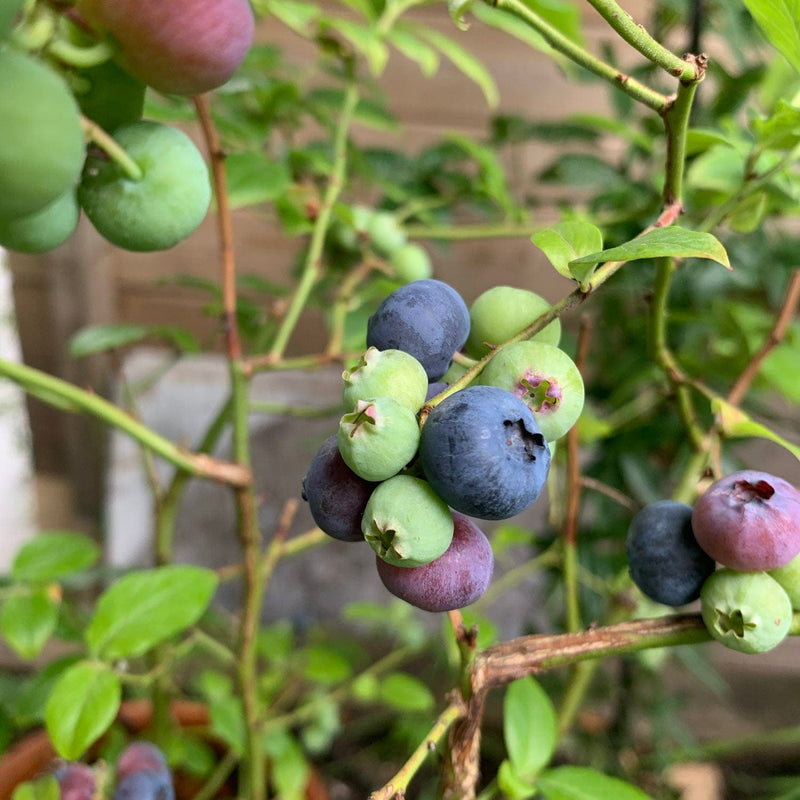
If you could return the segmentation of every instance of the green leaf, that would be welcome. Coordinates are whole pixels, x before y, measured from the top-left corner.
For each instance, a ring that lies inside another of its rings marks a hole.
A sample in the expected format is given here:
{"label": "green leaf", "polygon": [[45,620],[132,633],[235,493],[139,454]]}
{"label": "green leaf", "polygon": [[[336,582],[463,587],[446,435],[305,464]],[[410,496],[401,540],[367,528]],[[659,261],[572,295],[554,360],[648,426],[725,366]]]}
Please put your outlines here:
{"label": "green leaf", "polygon": [[46,583],[59,580],[68,575],[87,569],[97,563],[100,556],[100,549],[92,539],[84,534],[76,532],[54,530],[41,532],[35,538],[24,544],[16,554],[11,569],[11,577],[17,581]]}
{"label": "green leaf", "polygon": [[772,441],[785,449],[793,455],[800,461],[800,446],[791,443],[772,431],[766,426],[750,418],[745,412],[721,399],[722,398],[712,399],[711,406],[712,410],[717,417],[720,427],[725,435],[732,438],[762,438]]}
{"label": "green leaf", "polygon": [[335,684],[347,679],[352,673],[352,668],[349,662],[342,654],[331,648],[320,645],[312,645],[305,652],[304,674],[307,679],[316,682],[326,684]]}
{"label": "green leaf", "polygon": [[519,775],[512,762],[506,759],[502,761],[498,770],[497,779],[498,786],[505,796],[514,800],[524,800],[535,795],[538,791],[537,786]]}
{"label": "green leaf", "polygon": [[391,30],[387,37],[387,41],[406,57],[416,63],[424,76],[429,78],[435,75],[439,66],[439,56],[436,50],[427,44],[417,36],[398,25]]}
{"label": "green leaf", "polygon": [[146,326],[126,324],[98,324],[82,328],[69,341],[69,351],[71,356],[78,358],[130,345],[146,338],[164,339],[170,341],[182,352],[198,353],[200,349],[199,344],[194,336],[184,329],[170,326]]}
{"label": "green leaf", "polygon": [[398,133],[402,128],[395,117],[383,106],[364,98],[359,100],[354,112],[354,119],[361,124],[379,131],[385,131]]}
{"label": "green leaf", "polygon": [[36,587],[23,592],[12,594],[3,604],[0,613],[0,629],[11,647],[23,658],[30,659],[38,655],[56,628],[59,611],[59,603],[52,595],[49,587]]}
{"label": "green leaf", "polygon": [[757,141],[762,149],[790,149],[800,143],[800,109],[796,108],[781,98],[772,115],[768,118],[757,118],[752,121],[751,126],[756,136]]}
{"label": "green leaf", "polygon": [[733,147],[732,142],[722,133],[713,129],[699,128],[690,128],[687,133],[686,148],[687,157],[704,152],[714,146],[720,146]]}
{"label": "green leaf", "polygon": [[687,230],[678,226],[670,226],[652,230],[620,246],[576,258],[570,263],[570,267],[580,264],[589,264],[613,261],[627,261],[652,258],[668,257],[683,258],[701,258],[713,260],[730,269],[730,262],[726,251],[722,244],[710,233]]}
{"label": "green leaf", "polygon": [[549,763],[557,742],[557,722],[555,710],[547,694],[533,677],[528,676],[512,682],[506,689],[503,707],[503,723],[504,739],[509,758],[517,775],[524,779],[532,778]]}
{"label": "green leaf", "polygon": [[456,134],[447,137],[447,141],[454,144],[469,155],[480,168],[480,188],[508,214],[512,214],[516,207],[509,191],[504,168],[494,150],[487,146],[480,144],[469,137]]}
{"label": "green leaf", "polygon": [[115,718],[121,702],[121,687],[119,678],[110,666],[100,662],[80,661],[64,672],[54,687],[46,706],[45,719],[47,731],[58,754],[65,759],[76,759],[107,730]]}
{"label": "green leaf", "polygon": [[11,796],[11,800],[60,800],[61,796],[61,791],[57,780],[54,775],[45,775],[32,781],[27,781],[17,786]]}
{"label": "green leaf", "polygon": [[93,654],[108,659],[131,657],[143,654],[156,645],[194,624],[204,613],[213,596],[218,580],[214,571],[196,566],[175,565],[133,572],[121,578],[99,598],[94,616],[86,633],[86,640]]}
{"label": "green leaf", "polygon": [[212,732],[228,745],[235,754],[241,755],[245,748],[246,728],[241,700],[237,697],[230,696],[217,699],[210,707],[210,718]]}
{"label": "green leaf", "polygon": [[117,324],[99,324],[85,327],[72,336],[69,342],[69,354],[76,358],[106,351],[131,344],[142,340],[147,336],[148,330],[147,326],[121,323]]}
{"label": "green leaf", "polygon": [[352,21],[339,18],[326,18],[325,27],[331,28],[337,32],[365,57],[371,73],[376,77],[382,74],[388,59],[389,52],[387,47],[381,38],[373,29]]}
{"label": "green leaf", "polygon": [[477,85],[483,93],[487,103],[491,108],[495,108],[499,102],[499,91],[496,83],[492,75],[478,59],[451,39],[433,29],[420,26],[413,29],[417,35],[424,38],[452,62],[454,66]]}
{"label": "green leaf", "polygon": [[649,796],[636,787],[620,779],[612,777],[591,768],[567,765],[555,768],[542,774],[537,781],[537,788],[550,800],[652,800]]}
{"label": "green leaf", "polygon": [[434,706],[434,698],[427,685],[415,677],[405,673],[393,673],[386,676],[381,682],[380,695],[383,701],[400,710],[407,711],[426,711]]}
{"label": "green leaf", "polygon": [[724,193],[728,195],[739,191],[744,175],[745,158],[739,151],[728,145],[717,145],[710,148],[693,160],[687,172],[687,181],[692,188]]}
{"label": "green leaf", "polygon": [[287,165],[283,162],[272,159],[257,150],[240,153],[230,153],[225,160],[225,164],[230,204],[232,208],[241,208],[269,202],[284,194],[291,182],[291,176]]}
{"label": "green leaf", "polygon": [[448,10],[451,18],[458,28],[463,31],[467,30],[469,26],[464,17],[466,13],[473,10],[475,0],[447,0]]}
{"label": "green leaf", "polygon": [[755,192],[739,202],[732,212],[727,215],[725,219],[726,224],[733,230],[739,233],[750,233],[757,229],[761,224],[768,208],[768,198],[766,192]]}
{"label": "green leaf", "polygon": [[743,0],[745,5],[766,37],[775,48],[800,72],[800,0]]}
{"label": "green leaf", "polygon": [[531,237],[531,241],[542,250],[557,271],[564,276],[582,282],[586,280],[594,270],[597,262],[591,262],[588,269],[576,269],[571,265],[577,258],[596,251],[604,245],[601,230],[590,223],[581,221],[567,221],[538,232]]}
{"label": "green leaf", "polygon": [[318,5],[297,0],[261,0],[257,0],[254,4],[260,13],[271,13],[280,19],[283,23],[302,36],[309,36],[312,32],[312,24],[322,16],[322,12]]}
{"label": "green leaf", "polygon": [[278,794],[283,800],[303,800],[307,797],[306,790],[310,768],[301,748],[294,737],[286,729],[277,729],[263,738],[263,746],[266,753],[270,756],[272,764],[271,776]]}

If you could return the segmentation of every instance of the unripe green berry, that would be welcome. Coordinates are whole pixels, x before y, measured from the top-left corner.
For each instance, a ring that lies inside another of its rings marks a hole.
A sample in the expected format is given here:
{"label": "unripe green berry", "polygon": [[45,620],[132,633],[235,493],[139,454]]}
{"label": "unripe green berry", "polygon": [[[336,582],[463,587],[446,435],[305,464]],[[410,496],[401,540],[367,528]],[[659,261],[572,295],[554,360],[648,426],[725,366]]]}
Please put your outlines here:
{"label": "unripe green berry", "polygon": [[793,608],[800,610],[800,554],[783,566],[767,572],[779,583],[789,596]]}
{"label": "unripe green berry", "polygon": [[392,212],[380,211],[375,211],[369,219],[367,226],[367,232],[374,249],[380,254],[388,257],[406,243],[407,236]]}
{"label": "unripe green berry", "polygon": [[413,411],[390,397],[358,400],[354,409],[341,417],[337,437],[339,449],[343,459],[350,469],[365,480],[382,481],[395,475],[411,461],[417,450],[420,432],[417,420]]}
{"label": "unripe green berry", "polygon": [[357,401],[377,397],[390,397],[416,413],[424,404],[428,383],[427,374],[423,366],[410,354],[394,349],[380,350],[370,346],[353,368],[343,373],[344,386],[343,391],[343,399],[346,409],[351,410],[356,406]]}
{"label": "unripe green berry", "polygon": [[407,243],[393,251],[389,256],[390,263],[398,278],[405,282],[432,278],[433,270],[430,258],[426,250],[419,245],[412,243]]}
{"label": "unripe green berry", "polygon": [[379,557],[391,564],[407,567],[421,566],[435,560],[447,550],[452,540],[454,529],[453,517],[447,505],[425,480],[407,475],[397,475],[381,483],[373,492],[367,504],[362,520],[362,531],[367,541]]}
{"label": "unripe green berry", "polygon": [[777,646],[788,634],[792,619],[792,608],[790,599],[779,583],[766,572],[740,572],[727,568],[722,568],[713,573],[705,582],[701,591],[701,614],[711,637],[732,649],[746,653],[758,653],[767,651]]}

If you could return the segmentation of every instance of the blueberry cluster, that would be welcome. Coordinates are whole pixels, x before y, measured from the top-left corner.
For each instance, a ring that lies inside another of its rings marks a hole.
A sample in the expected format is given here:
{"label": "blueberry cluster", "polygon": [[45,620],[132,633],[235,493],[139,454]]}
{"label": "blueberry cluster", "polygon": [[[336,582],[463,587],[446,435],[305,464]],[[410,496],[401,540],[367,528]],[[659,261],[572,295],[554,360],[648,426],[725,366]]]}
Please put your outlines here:
{"label": "blueberry cluster", "polygon": [[733,649],[748,653],[764,652],[778,645],[788,634],[794,609],[800,610],[800,491],[780,477],[756,470],[742,470],[730,474],[713,483],[692,506],[673,501],[661,501],[648,505],[635,516],[628,531],[627,552],[631,577],[640,590],[652,600],[676,607],[700,599],[702,616],[712,637]]}
{"label": "blueberry cluster", "polygon": [[477,358],[512,337],[549,308],[549,304],[533,292],[500,286],[480,296],[470,309],[451,285],[428,277],[407,283],[387,297],[368,321],[366,351],[357,364],[343,373],[344,410],[337,431],[320,446],[303,479],[303,495],[319,528],[340,541],[367,541],[375,552],[378,575],[391,593],[426,611],[444,611],[468,606],[484,593],[492,576],[493,558],[488,539],[470,518],[502,521],[521,512],[538,498],[548,478],[552,442],[573,425],[583,406],[583,384],[578,369],[556,344],[561,331],[557,320],[542,331],[543,338],[504,347],[489,362],[490,367],[509,349],[501,365],[430,406],[431,399],[449,386],[446,380],[456,352],[463,350]]}
{"label": "blueberry cluster", "polygon": [[[145,741],[136,741],[126,747],[116,761],[114,773],[114,786],[112,800],[174,800],[175,795],[172,780],[172,776],[163,753],[156,745]],[[95,771],[91,766],[78,762],[63,762],[54,769],[53,774],[59,785],[61,800],[92,800],[100,795]]]}

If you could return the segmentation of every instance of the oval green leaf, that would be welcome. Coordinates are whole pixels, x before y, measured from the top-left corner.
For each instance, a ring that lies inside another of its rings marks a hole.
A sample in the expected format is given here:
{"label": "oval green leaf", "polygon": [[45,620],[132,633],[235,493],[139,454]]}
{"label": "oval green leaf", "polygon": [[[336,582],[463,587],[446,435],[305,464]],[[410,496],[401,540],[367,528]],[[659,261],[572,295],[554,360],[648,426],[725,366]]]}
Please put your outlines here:
{"label": "oval green leaf", "polygon": [[688,230],[675,225],[652,230],[620,246],[579,257],[570,262],[570,267],[583,264],[593,264],[614,261],[628,261],[653,258],[669,257],[680,258],[701,258],[713,260],[730,269],[730,262],[724,246],[710,233]]}
{"label": "oval green leaf", "polygon": [[775,48],[800,72],[800,6],[796,0],[742,0],[766,37]]}
{"label": "oval green leaf", "polygon": [[111,323],[93,325],[85,327],[72,336],[69,342],[69,352],[71,356],[77,358],[107,351],[139,342],[148,335],[149,330],[146,326],[130,324],[116,324]]}
{"label": "oval green leaf", "polygon": [[503,707],[503,726],[505,743],[509,758],[516,774],[523,779],[531,778],[550,762],[557,740],[557,720],[555,710],[547,694],[533,677],[529,676],[512,682],[506,689]]}
{"label": "oval green leaf", "polygon": [[537,782],[537,788],[550,800],[653,800],[645,792],[622,780],[605,774],[591,768],[576,766],[563,766],[544,772]]}
{"label": "oval green leaf", "polygon": [[589,277],[596,267],[597,261],[591,261],[581,268],[573,266],[581,256],[596,252],[603,247],[603,238],[600,229],[590,223],[576,220],[559,223],[536,233],[531,237],[531,241],[542,250],[556,270],[565,277],[583,282]]}
{"label": "oval green leaf", "polygon": [[769,440],[779,445],[785,449],[800,461],[800,446],[794,444],[775,433],[766,426],[750,418],[744,411],[719,398],[712,400],[711,407],[717,418],[724,435],[733,438],[761,438]]}
{"label": "oval green leaf", "polygon": [[66,670],[56,684],[48,700],[45,712],[46,729],[57,752],[63,758],[73,760],[79,758],[91,744],[97,740],[109,727],[115,718],[121,702],[121,687],[119,678],[110,666],[99,662],[81,661]]}
{"label": "oval green leaf", "polygon": [[406,711],[425,711],[433,707],[435,700],[430,690],[423,682],[411,675],[404,673],[393,673],[388,675],[382,680],[380,688],[380,696],[383,701],[398,709]]}
{"label": "oval green leaf", "polygon": [[52,597],[48,587],[37,587],[21,593],[12,595],[3,603],[0,615],[0,630],[11,647],[23,658],[30,659],[38,655],[56,628],[59,612],[59,603]]}
{"label": "oval green leaf", "polygon": [[87,535],[77,532],[55,530],[42,532],[33,539],[22,546],[16,555],[11,568],[11,576],[15,581],[46,583],[59,580],[66,576],[86,569],[96,564],[100,556],[100,550],[97,544]]}
{"label": "oval green leaf", "polygon": [[211,601],[218,582],[216,574],[209,569],[185,565],[175,565],[133,572],[121,578],[99,598],[95,614],[86,633],[86,639],[93,655],[108,659],[123,658],[141,655],[156,645],[194,624],[203,614]]}

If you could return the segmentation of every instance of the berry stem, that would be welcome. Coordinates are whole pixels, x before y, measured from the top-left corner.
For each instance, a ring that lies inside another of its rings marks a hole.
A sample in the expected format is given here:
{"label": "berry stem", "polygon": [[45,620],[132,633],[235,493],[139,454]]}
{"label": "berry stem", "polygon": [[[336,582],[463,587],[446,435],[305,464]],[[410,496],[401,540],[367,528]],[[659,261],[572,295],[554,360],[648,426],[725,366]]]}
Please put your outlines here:
{"label": "berry stem", "polygon": [[114,138],[94,122],[82,115],[81,124],[87,139],[95,144],[113,161],[120,167],[127,178],[135,182],[143,180],[143,173],[140,167],[117,142]]}
{"label": "berry stem", "polygon": [[359,89],[354,76],[351,75],[346,87],[334,138],[334,153],[333,166],[314,226],[299,283],[290,301],[288,309],[267,356],[271,362],[279,361],[283,355],[301,314],[306,305],[310,294],[317,282],[321,272],[323,247],[333,208],[343,188],[346,174],[347,158],[347,140],[359,98]]}
{"label": "berry stem", "polygon": [[[488,4],[511,13],[525,22],[545,39],[551,47],[586,69],[620,89],[638,102],[660,113],[664,112],[668,107],[670,102],[668,97],[656,91],[595,56],[551,25],[521,0],[485,0]],[[638,30],[641,35],[632,39],[639,45],[640,52],[651,41],[660,49],[658,56],[666,61],[666,53],[675,61],[675,65],[681,64],[681,74],[673,72],[683,78],[684,68],[691,70],[691,77],[694,77],[694,70],[687,64],[656,43],[642,30],[631,21],[631,25]],[[589,0],[596,6],[613,5],[597,0]],[[609,11],[601,12],[602,16],[611,15]],[[648,52],[656,53],[655,48],[649,48]]]}
{"label": "berry stem", "polygon": [[214,458],[204,453],[190,453],[152,430],[115,405],[91,391],[84,390],[70,383],[29,366],[0,359],[0,375],[8,378],[47,404],[59,409],[75,413],[86,413],[107,424],[122,431],[151,451],[192,476],[212,479],[233,486],[248,486],[252,480],[250,470],[240,465]]}
{"label": "berry stem", "polygon": [[689,60],[685,60],[677,56],[658,42],[614,0],[587,0],[590,4],[626,42],[654,64],[684,82],[701,80],[704,70],[701,66]]}
{"label": "berry stem", "polygon": [[53,56],[63,63],[78,68],[87,68],[97,66],[110,60],[114,53],[114,47],[107,41],[100,41],[90,46],[77,46],[64,39],[54,39],[47,47],[47,53]]}

